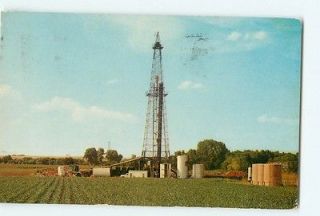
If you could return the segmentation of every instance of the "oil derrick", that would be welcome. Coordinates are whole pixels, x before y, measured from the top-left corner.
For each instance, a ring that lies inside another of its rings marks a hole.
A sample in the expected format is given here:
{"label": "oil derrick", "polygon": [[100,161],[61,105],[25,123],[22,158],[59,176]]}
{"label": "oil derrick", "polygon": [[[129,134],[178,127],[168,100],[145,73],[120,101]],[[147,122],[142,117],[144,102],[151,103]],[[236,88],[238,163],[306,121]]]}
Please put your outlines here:
{"label": "oil derrick", "polygon": [[142,157],[147,158],[151,158],[153,163],[151,167],[152,171],[155,175],[155,177],[159,177],[160,165],[161,161],[167,159],[169,156],[169,147],[167,127],[167,119],[165,102],[165,98],[167,94],[165,90],[163,79],[162,64],[162,51],[163,47],[160,42],[159,31],[156,35],[156,39],[153,48],[153,56],[151,76],[149,91],[145,94],[148,98],[148,104],[146,116],[146,120],[142,153]]}

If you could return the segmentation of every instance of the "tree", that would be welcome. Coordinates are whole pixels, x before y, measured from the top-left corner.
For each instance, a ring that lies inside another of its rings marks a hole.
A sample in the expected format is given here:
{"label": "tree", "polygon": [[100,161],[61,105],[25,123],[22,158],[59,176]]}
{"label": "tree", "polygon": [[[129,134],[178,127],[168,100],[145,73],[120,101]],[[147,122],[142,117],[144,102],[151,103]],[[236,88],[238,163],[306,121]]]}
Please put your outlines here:
{"label": "tree", "polygon": [[253,151],[248,150],[244,152],[246,152],[248,153],[250,158],[250,162],[251,164],[256,163],[265,163],[274,158],[276,152],[272,152],[268,150],[263,150],[257,151],[259,150]]}
{"label": "tree", "polygon": [[296,154],[290,153],[282,153],[269,160],[269,162],[279,162],[283,165],[282,166],[283,171],[290,172],[298,172],[299,166],[299,155],[297,152]]}
{"label": "tree", "polygon": [[191,170],[193,164],[195,164],[199,163],[199,157],[196,150],[195,149],[191,149],[186,153],[188,156],[188,166]]}
{"label": "tree", "polygon": [[7,156],[3,156],[2,160],[4,163],[8,163],[12,162],[13,159],[12,159],[11,155],[5,155]]}
{"label": "tree", "polygon": [[106,155],[106,159],[107,159],[109,164],[116,163],[120,162],[123,156],[121,154],[117,154],[119,153],[115,150],[107,150]]}
{"label": "tree", "polygon": [[175,156],[183,155],[186,154],[184,150],[180,151],[181,150],[175,152]]}
{"label": "tree", "polygon": [[222,163],[225,159],[226,158],[226,154],[230,152],[229,151],[224,143],[216,141],[211,139],[207,139],[207,140],[200,141],[198,144],[196,153],[199,158],[198,157],[199,162],[204,163],[207,169],[215,169],[220,168],[220,167]]}
{"label": "tree", "polygon": [[239,152],[233,152],[228,154],[227,155],[225,160],[222,164],[222,168],[223,168],[226,170],[247,171],[247,169],[250,165],[250,159],[248,154],[247,153]]}
{"label": "tree", "polygon": [[254,150],[256,151],[248,150],[242,151],[235,151],[227,154],[226,158],[222,165],[225,170],[233,170],[246,171],[248,167],[255,163],[273,163],[271,162],[281,163],[283,171],[288,172],[297,172],[299,165],[299,154],[287,153],[283,153],[285,152],[279,153],[278,151],[262,150]]}
{"label": "tree", "polygon": [[75,163],[74,159],[71,157],[67,157],[63,159],[65,165],[70,165]]}
{"label": "tree", "polygon": [[103,148],[99,148],[97,152],[97,159],[99,164],[102,164],[104,152],[104,149]]}
{"label": "tree", "polygon": [[50,158],[48,157],[40,157],[42,158],[38,158],[36,162],[37,164],[41,164],[48,165],[49,163]]}
{"label": "tree", "polygon": [[95,148],[89,148],[87,149],[86,150],[84,155],[84,159],[86,159],[90,165],[96,165],[98,161],[98,157],[97,152]]}

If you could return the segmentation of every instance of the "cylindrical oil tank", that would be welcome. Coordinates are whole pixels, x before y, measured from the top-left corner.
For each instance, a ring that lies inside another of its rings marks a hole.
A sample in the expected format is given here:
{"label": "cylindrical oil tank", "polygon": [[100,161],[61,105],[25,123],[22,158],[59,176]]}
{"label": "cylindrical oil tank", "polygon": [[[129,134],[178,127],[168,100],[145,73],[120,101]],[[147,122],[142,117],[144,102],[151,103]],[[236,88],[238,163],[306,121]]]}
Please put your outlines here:
{"label": "cylindrical oil tank", "polygon": [[100,177],[110,177],[111,175],[110,168],[106,168],[96,167],[97,168],[93,168],[93,176]]}
{"label": "cylindrical oil tank", "polygon": [[251,182],[252,178],[252,168],[250,167],[248,167],[248,182]]}
{"label": "cylindrical oil tank", "polygon": [[203,178],[204,176],[204,165],[202,164],[193,164],[192,171],[192,178]]}
{"label": "cylindrical oil tank", "polygon": [[58,176],[65,176],[65,170],[64,166],[58,166]]}
{"label": "cylindrical oil tank", "polygon": [[258,168],[257,167],[258,171],[258,185],[264,185],[264,164],[257,164]]}
{"label": "cylindrical oil tank", "polygon": [[277,186],[282,185],[282,179],[281,164],[276,163],[273,163],[269,164],[265,164],[264,169],[264,182],[266,186]]}
{"label": "cylindrical oil tank", "polygon": [[252,164],[252,184],[257,185],[258,185],[258,164]]}
{"label": "cylindrical oil tank", "polygon": [[188,176],[188,165],[187,167],[188,156],[186,155],[180,155],[178,156],[177,157],[177,178],[187,178]]}
{"label": "cylindrical oil tank", "polygon": [[265,164],[264,167],[264,184],[267,186],[269,186],[271,174],[271,167],[270,165],[272,164]]}

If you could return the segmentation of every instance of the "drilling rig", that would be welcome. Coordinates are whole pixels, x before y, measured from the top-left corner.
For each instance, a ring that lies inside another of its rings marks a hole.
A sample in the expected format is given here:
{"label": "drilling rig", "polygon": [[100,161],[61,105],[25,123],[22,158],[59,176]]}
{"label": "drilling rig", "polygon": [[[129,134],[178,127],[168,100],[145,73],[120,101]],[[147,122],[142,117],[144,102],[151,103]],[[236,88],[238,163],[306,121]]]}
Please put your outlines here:
{"label": "drilling rig", "polygon": [[163,161],[167,160],[170,155],[169,148],[167,121],[166,104],[165,99],[168,94],[166,93],[164,83],[163,77],[162,58],[162,53],[163,47],[160,41],[160,37],[159,32],[157,32],[155,42],[152,48],[153,50],[153,57],[152,64],[151,77],[149,89],[146,94],[148,100],[148,104],[146,116],[146,121],[144,135],[142,154],[142,158],[146,158],[150,159],[150,172],[151,176],[156,177],[160,177],[160,165]]}

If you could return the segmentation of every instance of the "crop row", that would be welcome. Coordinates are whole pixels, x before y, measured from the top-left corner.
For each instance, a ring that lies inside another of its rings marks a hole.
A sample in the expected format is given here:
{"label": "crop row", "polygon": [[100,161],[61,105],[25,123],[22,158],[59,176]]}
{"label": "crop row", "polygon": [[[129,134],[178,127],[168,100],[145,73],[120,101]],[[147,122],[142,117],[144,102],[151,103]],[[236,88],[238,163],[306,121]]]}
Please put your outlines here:
{"label": "crop row", "polygon": [[229,181],[214,179],[138,179],[108,178],[44,177],[0,177],[0,202],[21,203],[43,203],[88,204],[138,205],[159,206],[192,206],[215,207],[265,208],[292,208],[296,206],[298,197],[298,192],[297,187],[263,187],[244,184],[234,181]]}

